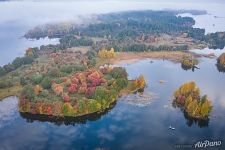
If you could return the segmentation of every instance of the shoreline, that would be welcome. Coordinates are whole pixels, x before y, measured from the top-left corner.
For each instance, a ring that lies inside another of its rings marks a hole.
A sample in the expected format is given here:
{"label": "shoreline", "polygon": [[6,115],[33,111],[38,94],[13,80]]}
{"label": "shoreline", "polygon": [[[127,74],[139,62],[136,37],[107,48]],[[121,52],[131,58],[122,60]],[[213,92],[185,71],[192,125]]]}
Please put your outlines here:
{"label": "shoreline", "polygon": [[147,59],[147,58],[168,60],[172,61],[176,63],[180,62],[184,56],[186,56],[190,55],[194,56],[194,54],[188,52],[180,51],[162,51],[158,52],[154,51],[152,52],[120,52],[116,54],[115,58],[110,59],[108,63],[110,63],[114,65],[123,64],[128,64],[133,63],[142,59]]}

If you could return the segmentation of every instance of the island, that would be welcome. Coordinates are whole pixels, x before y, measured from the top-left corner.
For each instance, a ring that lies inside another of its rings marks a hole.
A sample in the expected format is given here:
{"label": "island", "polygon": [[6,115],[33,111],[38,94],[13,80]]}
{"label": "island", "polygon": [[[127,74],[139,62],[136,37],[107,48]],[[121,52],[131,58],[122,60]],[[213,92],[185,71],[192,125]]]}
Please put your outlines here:
{"label": "island", "polygon": [[184,57],[181,62],[181,67],[185,70],[193,69],[192,70],[195,68],[197,68],[196,65],[198,64],[198,60],[197,59],[192,57],[193,56],[186,56],[188,57]]}
{"label": "island", "polygon": [[217,69],[221,72],[225,72],[225,53],[221,54],[217,59],[217,65],[216,63]]}
{"label": "island", "polygon": [[190,117],[195,119],[206,120],[207,120],[209,116],[212,109],[212,104],[210,100],[208,99],[207,95],[205,95],[201,97],[200,94],[200,90],[196,85],[196,83],[192,81],[184,84],[174,92],[174,96],[173,105],[176,109],[177,106],[179,108]]}

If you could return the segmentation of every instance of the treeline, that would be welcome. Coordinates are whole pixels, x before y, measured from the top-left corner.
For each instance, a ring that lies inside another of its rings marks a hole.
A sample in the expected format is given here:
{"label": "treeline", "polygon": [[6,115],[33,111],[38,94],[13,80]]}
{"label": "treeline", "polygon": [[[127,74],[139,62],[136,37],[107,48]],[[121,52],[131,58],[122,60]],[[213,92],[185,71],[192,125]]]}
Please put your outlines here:
{"label": "treeline", "polygon": [[37,53],[39,49],[37,48],[28,48],[26,51],[25,55],[22,57],[17,57],[11,62],[13,63],[9,63],[3,66],[0,66],[0,77],[5,75],[6,74],[15,70],[23,65],[25,65],[30,64],[34,62],[34,59],[38,57],[38,54]]}
{"label": "treeline", "polygon": [[214,33],[211,33],[206,35],[206,42],[209,43],[209,48],[216,49],[223,49],[225,45],[225,32],[218,32]]}
{"label": "treeline", "polygon": [[64,26],[56,25],[48,25],[34,28],[34,29],[29,31],[25,36],[27,38],[38,38],[47,36],[53,38],[63,37],[66,35],[79,35],[84,36],[101,37],[105,37],[105,36],[120,40],[129,37],[135,37],[143,33],[169,33],[167,34],[174,33],[180,33],[188,31],[195,23],[194,19],[190,17],[177,17],[174,12],[168,11],[131,11],[133,12],[114,13],[102,15],[97,16],[100,23],[94,23],[87,26],[81,27],[76,27],[73,25]]}
{"label": "treeline", "polygon": [[93,41],[89,38],[85,37],[77,37],[70,35],[63,37],[58,41],[61,43],[54,45],[50,44],[48,45],[44,45],[40,46],[40,50],[42,51],[49,50],[55,51],[62,50],[73,47],[82,46],[91,46],[93,45]]}
{"label": "treeline", "polygon": [[110,49],[112,47],[116,50],[114,51],[120,52],[124,51],[127,52],[131,51],[132,52],[136,52],[153,51],[159,51],[163,50],[174,51],[181,51],[179,50],[183,51],[188,49],[188,45],[177,45],[173,46],[169,45],[161,45],[157,46],[142,44],[133,44],[121,46],[112,44],[113,45],[109,45],[108,44],[107,49]]}
{"label": "treeline", "polygon": [[[98,22],[94,22],[88,25],[82,26],[76,26],[73,24],[61,24],[41,26],[35,28],[27,33],[24,37],[31,38],[38,38],[47,36],[51,38],[60,38],[60,44],[54,45],[43,46],[39,49],[44,50],[52,49],[55,50],[61,50],[72,47],[77,46],[93,46],[94,43],[91,37],[98,37],[106,39],[110,41],[121,47],[125,42],[128,48],[131,41],[133,43],[137,41],[137,38],[143,35],[143,33],[146,35],[157,36],[161,34],[176,35],[180,35],[187,32],[187,36],[193,38],[196,42],[200,41],[208,43],[210,48],[223,48],[225,44],[224,32],[210,33],[212,34],[205,35],[205,29],[193,28],[193,26],[195,23],[194,19],[190,17],[183,17],[177,16],[178,13],[183,11],[173,11],[169,10],[167,11],[131,11],[125,12],[104,14],[97,17]],[[160,50],[163,48],[167,48],[163,50],[173,50],[186,49],[186,46],[177,47],[160,46],[156,47],[151,47],[151,49],[156,50]],[[142,45],[142,47],[134,45],[132,45],[131,48],[138,49],[145,49]],[[188,10],[195,14],[201,13],[205,13],[205,11],[196,11]],[[107,42],[107,45],[112,43]]]}

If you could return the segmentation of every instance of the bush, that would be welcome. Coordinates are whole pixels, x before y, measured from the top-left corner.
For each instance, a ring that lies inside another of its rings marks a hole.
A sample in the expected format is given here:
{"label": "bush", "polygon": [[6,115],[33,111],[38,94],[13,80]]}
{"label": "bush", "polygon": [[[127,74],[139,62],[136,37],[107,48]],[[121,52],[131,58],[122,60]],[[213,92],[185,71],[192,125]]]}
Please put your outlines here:
{"label": "bush", "polygon": [[15,70],[15,67],[11,64],[6,64],[8,65],[4,65],[4,69],[6,73],[8,73]]}
{"label": "bush", "polygon": [[6,74],[6,73],[4,68],[0,66],[0,77]]}
{"label": "bush", "polygon": [[106,88],[102,86],[98,86],[95,91],[94,95],[94,99],[97,99],[95,100],[100,101],[104,99],[108,99],[108,96]]}
{"label": "bush", "polygon": [[64,103],[62,109],[63,115],[66,116],[74,116],[75,114],[75,112],[73,108],[70,103]]}
{"label": "bush", "polygon": [[225,53],[224,53],[222,54],[221,54],[217,60],[217,63],[221,66],[225,68]]}
{"label": "bush", "polygon": [[60,70],[60,71],[64,73],[68,73],[68,74],[72,72],[73,70],[73,66],[69,65],[64,65],[66,66],[62,66]]}
{"label": "bush", "polygon": [[41,85],[44,89],[50,89],[51,87],[51,79],[48,77],[46,77],[42,80]]}
{"label": "bush", "polygon": [[74,66],[74,71],[84,71],[88,68],[86,66],[82,65],[76,65],[78,66]]}
{"label": "bush", "polygon": [[78,102],[78,109],[79,113],[84,113],[86,111],[87,107],[85,100],[86,99],[79,99]]}
{"label": "bush", "polygon": [[32,83],[35,84],[40,84],[42,81],[43,80],[43,76],[40,74],[36,74],[32,76]]}
{"label": "bush", "polygon": [[20,85],[22,85],[23,86],[27,84],[27,82],[25,78],[24,77],[20,77]]}
{"label": "bush", "polygon": [[95,51],[93,51],[89,50],[86,54],[87,55],[89,60],[90,60],[96,57],[96,55],[97,55]]}
{"label": "bush", "polygon": [[17,57],[17,58],[13,60],[12,65],[16,68],[18,68],[23,65],[27,64],[31,64],[34,60],[34,58],[32,57],[26,56],[24,57]]}
{"label": "bush", "polygon": [[58,77],[60,72],[59,73],[59,69],[55,67],[56,68],[51,68],[48,72],[48,76],[53,77]]}
{"label": "bush", "polygon": [[101,108],[101,106],[96,100],[90,99],[89,98],[88,102],[87,106],[88,104],[87,108],[88,106],[88,111],[91,112],[95,112],[100,110]]}
{"label": "bush", "polygon": [[13,86],[13,82],[10,80],[6,79],[2,80],[4,79],[0,80],[0,88],[8,88]]}
{"label": "bush", "polygon": [[22,96],[23,96],[28,99],[31,100],[35,98],[35,94],[33,88],[33,86],[31,85],[26,85],[22,90],[22,94],[21,92]]}
{"label": "bush", "polygon": [[49,94],[48,90],[42,90],[40,94],[38,95],[41,97],[46,98],[50,95]]}
{"label": "bush", "polygon": [[96,65],[96,60],[97,59],[93,58],[89,60],[88,61],[88,66],[93,67]]}
{"label": "bush", "polygon": [[111,73],[112,77],[115,78],[127,78],[127,73],[125,69],[121,67],[117,67],[113,68],[113,69]]}
{"label": "bush", "polygon": [[120,90],[124,88],[127,87],[128,82],[127,78],[119,78],[117,79],[116,80],[116,87],[119,91]]}

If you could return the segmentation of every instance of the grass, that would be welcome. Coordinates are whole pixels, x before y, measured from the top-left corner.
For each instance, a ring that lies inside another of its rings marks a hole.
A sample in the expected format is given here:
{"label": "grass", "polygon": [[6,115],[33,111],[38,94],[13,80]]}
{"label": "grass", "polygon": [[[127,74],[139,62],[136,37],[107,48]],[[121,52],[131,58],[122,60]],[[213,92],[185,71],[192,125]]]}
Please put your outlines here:
{"label": "grass", "polygon": [[19,96],[22,89],[22,86],[18,85],[16,86],[15,86],[8,88],[0,89],[0,100],[2,100],[7,97],[12,96]]}
{"label": "grass", "polygon": [[134,63],[133,62],[147,58],[160,59],[170,60],[175,62],[179,62],[181,61],[183,57],[191,55],[191,54],[181,51],[151,51],[149,52],[117,52],[115,57],[111,59],[104,59],[98,58],[96,67],[97,66],[103,65],[108,63],[111,64],[132,63]]}

